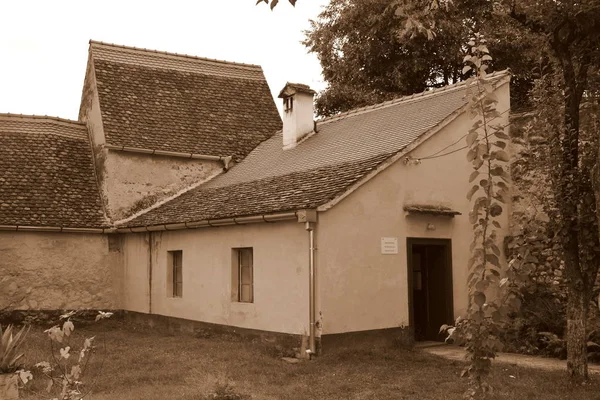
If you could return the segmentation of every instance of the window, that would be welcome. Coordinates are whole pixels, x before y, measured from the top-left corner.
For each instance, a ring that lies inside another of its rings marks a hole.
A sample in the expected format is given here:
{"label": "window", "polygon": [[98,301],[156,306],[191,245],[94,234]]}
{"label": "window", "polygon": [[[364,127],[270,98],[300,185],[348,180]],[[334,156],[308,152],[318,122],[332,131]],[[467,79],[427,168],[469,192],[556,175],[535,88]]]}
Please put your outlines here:
{"label": "window", "polygon": [[287,97],[285,98],[284,99],[284,111],[287,112],[291,112],[293,109],[293,102],[294,98],[292,97]]}
{"label": "window", "polygon": [[253,248],[238,248],[232,250],[232,300],[237,302],[252,303],[253,301]]}
{"label": "window", "polygon": [[167,292],[170,297],[182,297],[183,282],[182,263],[182,250],[176,251],[169,251],[168,254],[167,282]]}

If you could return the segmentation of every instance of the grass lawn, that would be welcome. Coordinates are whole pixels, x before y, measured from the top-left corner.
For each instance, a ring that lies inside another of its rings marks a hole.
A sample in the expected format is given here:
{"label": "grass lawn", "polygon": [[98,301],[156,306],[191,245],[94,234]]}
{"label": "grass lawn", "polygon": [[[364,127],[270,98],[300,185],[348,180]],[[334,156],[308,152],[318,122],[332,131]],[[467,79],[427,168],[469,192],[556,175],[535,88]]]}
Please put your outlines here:
{"label": "grass lawn", "polygon": [[[98,335],[97,351],[88,369],[86,382],[95,382],[89,399],[171,399],[194,400],[209,399],[219,385],[230,384],[245,399],[416,399],[461,399],[466,383],[465,379],[459,378],[463,363],[442,359],[413,350],[387,347],[326,349],[327,353],[313,361],[291,364],[281,361],[269,344],[249,341],[234,336],[201,338],[169,335],[144,328],[131,328],[118,321],[106,321],[94,326],[78,329],[72,334],[79,345],[82,336]],[[586,386],[570,387],[563,373],[545,372],[496,364],[490,382],[495,390],[490,399],[600,399],[600,385],[597,379]],[[48,342],[40,327],[32,327],[28,342],[26,364],[31,365],[50,358]],[[26,399],[49,398],[43,395],[45,383],[37,372],[29,389],[21,390],[21,397]],[[235,400],[237,397],[221,397],[221,399]]]}

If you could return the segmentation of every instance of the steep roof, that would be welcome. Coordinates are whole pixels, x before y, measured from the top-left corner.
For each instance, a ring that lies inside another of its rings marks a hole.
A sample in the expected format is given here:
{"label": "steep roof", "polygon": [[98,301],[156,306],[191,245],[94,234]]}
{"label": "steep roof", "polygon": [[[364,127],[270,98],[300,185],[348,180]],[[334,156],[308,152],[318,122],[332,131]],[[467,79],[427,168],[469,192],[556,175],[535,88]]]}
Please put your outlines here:
{"label": "steep roof", "polygon": [[282,124],[261,67],[256,65],[243,64],[108,44],[90,41],[90,60],[95,72],[102,119],[107,144],[121,146],[219,156],[233,156],[237,160],[241,159],[260,143],[281,128]]}
{"label": "steep roof", "polygon": [[[467,88],[464,82],[446,87],[356,110],[323,120],[318,123],[318,132],[309,136],[293,149],[283,150],[281,132],[263,142],[240,163],[226,173],[167,202],[123,224],[127,227],[146,226],[173,223],[195,222],[206,219],[229,218],[256,214],[318,207],[341,195],[379,165],[440,125],[462,112],[467,101],[466,96]],[[489,75],[493,83],[507,76],[507,71]]]}
{"label": "steep roof", "polygon": [[0,225],[21,226],[89,228],[100,228],[108,225],[104,215],[100,194],[95,177],[91,148],[86,128],[84,124],[59,118],[0,114],[0,186]]}

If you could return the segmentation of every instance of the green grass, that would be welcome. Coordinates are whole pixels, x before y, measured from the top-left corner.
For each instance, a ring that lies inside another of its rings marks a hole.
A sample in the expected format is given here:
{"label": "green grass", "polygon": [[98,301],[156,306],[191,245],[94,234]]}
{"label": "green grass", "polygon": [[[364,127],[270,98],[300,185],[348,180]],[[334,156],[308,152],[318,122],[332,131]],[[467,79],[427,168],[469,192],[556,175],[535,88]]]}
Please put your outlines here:
{"label": "green grass", "polygon": [[[289,364],[280,360],[266,343],[245,341],[235,337],[214,337],[205,339],[154,332],[146,328],[128,328],[116,321],[108,321],[91,327],[76,329],[73,340],[80,340],[82,336],[98,335],[97,352],[88,367],[86,383],[95,381],[92,394],[85,399],[167,399],[200,400],[215,392],[218,385],[230,384],[237,393],[248,395],[252,399],[419,399],[461,399],[467,381],[459,377],[463,363],[443,359],[414,350],[386,347],[339,348],[331,349],[315,360],[298,364]],[[489,381],[495,390],[490,399],[556,400],[561,399],[600,399],[600,384],[596,380],[585,386],[570,387],[564,373],[540,371],[496,364]],[[50,359],[49,346],[41,327],[34,327],[30,332],[25,363],[30,366],[39,361]],[[45,383],[37,372],[34,381],[27,390],[21,392],[22,398],[29,399],[43,398]]]}

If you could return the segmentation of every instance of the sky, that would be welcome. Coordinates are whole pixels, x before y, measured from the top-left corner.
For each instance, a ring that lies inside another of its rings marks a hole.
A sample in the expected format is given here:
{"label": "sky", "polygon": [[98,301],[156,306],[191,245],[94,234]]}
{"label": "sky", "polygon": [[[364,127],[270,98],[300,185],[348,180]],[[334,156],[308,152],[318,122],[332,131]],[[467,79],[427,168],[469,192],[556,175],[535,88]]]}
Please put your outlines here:
{"label": "sky", "polygon": [[[90,39],[123,45],[238,62],[261,65],[272,92],[275,98],[287,81],[307,84],[318,91],[326,87],[316,55],[308,53],[306,47],[300,43],[304,37],[303,30],[309,29],[309,19],[315,19],[328,0],[298,0],[295,8],[283,0],[272,12],[266,4],[256,5],[256,0],[171,0],[167,1],[137,0],[8,0],[3,2],[0,26],[0,113],[30,114],[55,116],[77,120],[87,60]],[[275,101],[281,111],[280,99]]]}

